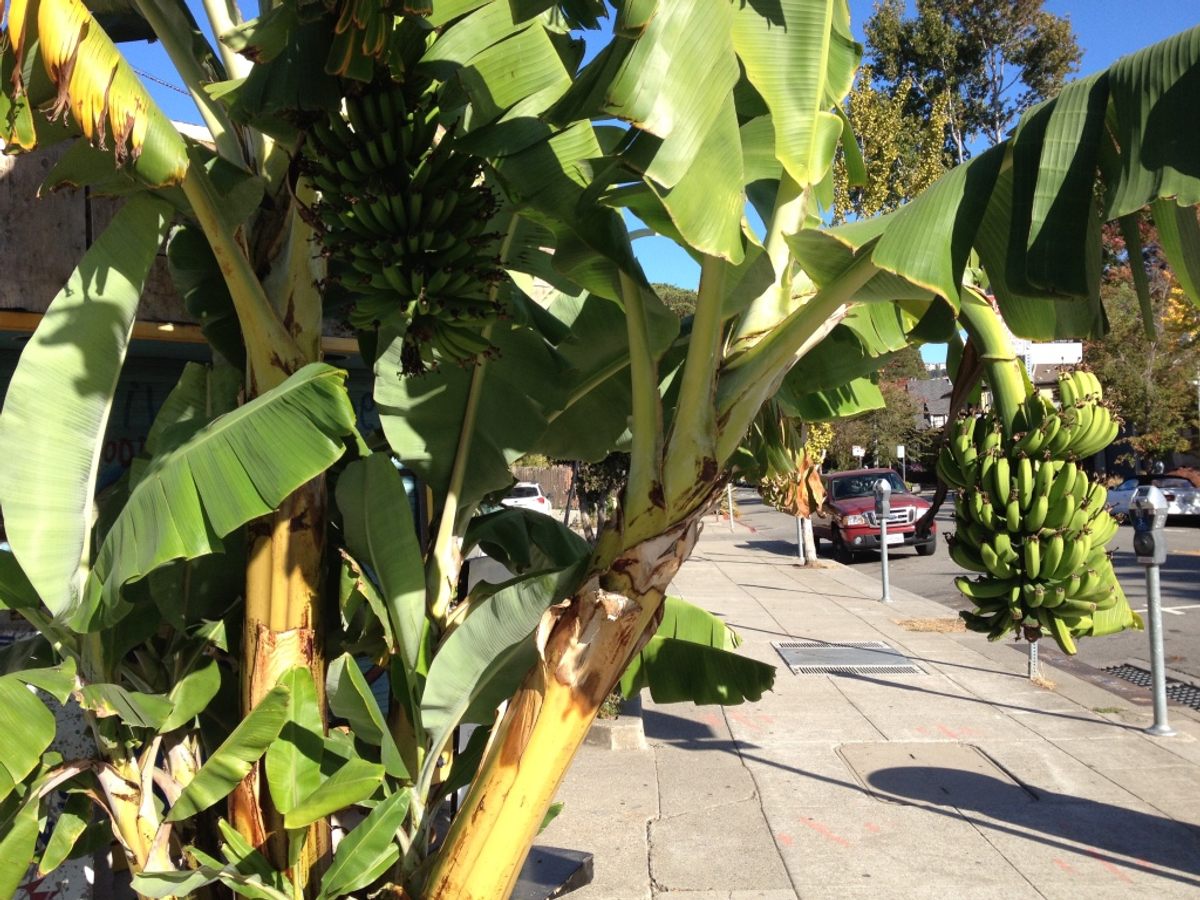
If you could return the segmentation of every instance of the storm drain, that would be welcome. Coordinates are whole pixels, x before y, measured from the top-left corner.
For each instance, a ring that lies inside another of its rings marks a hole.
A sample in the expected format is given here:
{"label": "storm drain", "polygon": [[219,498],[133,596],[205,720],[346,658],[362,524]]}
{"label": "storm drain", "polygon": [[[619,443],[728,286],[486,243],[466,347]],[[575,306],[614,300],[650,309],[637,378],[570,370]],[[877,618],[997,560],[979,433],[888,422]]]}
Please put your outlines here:
{"label": "storm drain", "polygon": [[[1174,679],[1167,678],[1165,692],[1168,699],[1196,710],[1200,712],[1200,686]],[[1144,688],[1151,689],[1151,672],[1144,668],[1127,663],[1103,668],[1104,672]]]}
{"label": "storm drain", "polygon": [[786,641],[771,643],[794,674],[924,674],[922,670],[900,652],[885,643],[877,641],[847,642]]}

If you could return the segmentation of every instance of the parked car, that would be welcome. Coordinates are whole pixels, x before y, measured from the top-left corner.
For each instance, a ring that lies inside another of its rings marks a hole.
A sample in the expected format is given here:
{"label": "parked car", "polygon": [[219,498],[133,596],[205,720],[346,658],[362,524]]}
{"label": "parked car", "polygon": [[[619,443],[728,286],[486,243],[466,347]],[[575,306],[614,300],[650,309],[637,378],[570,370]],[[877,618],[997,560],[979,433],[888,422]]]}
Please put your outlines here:
{"label": "parked car", "polygon": [[529,509],[548,514],[553,514],[553,509],[537,483],[531,482],[518,482],[500,502],[503,507],[517,507]]}
{"label": "parked car", "polygon": [[855,553],[879,549],[881,531],[875,512],[875,486],[882,479],[886,479],[891,487],[890,512],[887,518],[887,542],[889,546],[911,546],[922,556],[932,555],[936,548],[936,524],[931,522],[927,532],[917,534],[916,524],[930,507],[929,502],[911,493],[898,473],[891,469],[875,468],[832,473],[823,477],[826,494],[825,503],[812,517],[814,536],[831,542],[838,558],[849,560]]}
{"label": "parked car", "polygon": [[[1185,477],[1161,476],[1152,479],[1151,483],[1162,490],[1168,502],[1168,516],[1200,516],[1200,492]],[[1108,491],[1107,500],[1114,515],[1127,515],[1132,497],[1139,484],[1138,478],[1130,478]]]}

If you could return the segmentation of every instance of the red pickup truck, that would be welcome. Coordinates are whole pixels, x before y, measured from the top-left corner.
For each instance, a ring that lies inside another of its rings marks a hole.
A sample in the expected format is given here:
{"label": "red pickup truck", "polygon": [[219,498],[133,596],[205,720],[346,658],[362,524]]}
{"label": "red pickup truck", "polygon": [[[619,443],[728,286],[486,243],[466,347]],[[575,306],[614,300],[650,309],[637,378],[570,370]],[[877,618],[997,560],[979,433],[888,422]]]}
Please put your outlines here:
{"label": "red pickup truck", "polygon": [[891,486],[890,511],[887,520],[887,542],[889,546],[913,546],[921,556],[933,555],[936,548],[936,524],[931,521],[927,531],[917,534],[916,524],[930,507],[931,503],[912,494],[897,473],[891,469],[877,468],[832,473],[823,477],[826,494],[825,504],[812,517],[815,538],[830,541],[838,558],[848,562],[856,553],[880,549],[880,530],[875,511],[875,485],[885,478]]}

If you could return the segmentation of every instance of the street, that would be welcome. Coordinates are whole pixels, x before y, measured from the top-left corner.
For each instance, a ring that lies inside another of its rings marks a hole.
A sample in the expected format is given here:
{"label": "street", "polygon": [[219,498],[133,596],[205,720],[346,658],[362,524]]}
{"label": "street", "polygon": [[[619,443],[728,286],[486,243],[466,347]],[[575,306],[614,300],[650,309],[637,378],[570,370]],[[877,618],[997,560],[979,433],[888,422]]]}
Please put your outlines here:
{"label": "street", "polygon": [[[1168,668],[1200,682],[1200,524],[1186,520],[1167,523],[1168,561],[1161,569],[1161,581],[1165,651]],[[956,590],[952,578],[964,572],[951,561],[941,534],[953,532],[953,508],[948,502],[938,514],[939,546],[933,557],[918,557],[913,549],[893,549],[889,554],[889,571],[892,585],[934,600],[955,611],[973,608]],[[736,501],[744,522],[756,531],[747,539],[775,552],[796,554],[796,519],[765,507],[753,491],[740,489]],[[1080,639],[1076,660],[1098,669],[1132,660],[1149,669],[1149,641],[1147,632],[1132,631],[1114,635]],[[1111,546],[1115,549],[1114,563],[1120,582],[1133,608],[1144,616],[1146,607],[1145,570],[1135,560],[1131,550],[1132,528],[1123,525]],[[858,556],[852,566],[859,571],[878,573],[881,564],[877,552]],[[1050,662],[1063,657],[1049,638],[1040,647],[1043,658]],[[830,558],[833,552],[827,542],[821,542],[821,558]],[[1014,643],[1015,649],[1025,654],[1027,645]]]}

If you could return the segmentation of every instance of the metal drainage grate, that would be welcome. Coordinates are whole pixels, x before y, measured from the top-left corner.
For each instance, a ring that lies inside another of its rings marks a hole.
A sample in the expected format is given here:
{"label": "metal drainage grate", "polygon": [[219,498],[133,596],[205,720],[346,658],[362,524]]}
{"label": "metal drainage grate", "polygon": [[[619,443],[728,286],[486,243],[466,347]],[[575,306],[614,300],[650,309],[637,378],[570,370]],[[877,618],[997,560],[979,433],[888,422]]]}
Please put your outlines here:
{"label": "metal drainage grate", "polygon": [[788,641],[771,643],[794,674],[924,674],[922,670],[901,653],[885,643],[877,641],[845,642]]}
{"label": "metal drainage grate", "polygon": [[[1200,686],[1189,683],[1167,678],[1165,691],[1167,698],[1195,710],[1200,711]],[[1147,669],[1129,664],[1122,664],[1103,668],[1104,672],[1127,681],[1137,686],[1149,689],[1151,685],[1151,672]]]}

